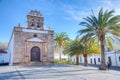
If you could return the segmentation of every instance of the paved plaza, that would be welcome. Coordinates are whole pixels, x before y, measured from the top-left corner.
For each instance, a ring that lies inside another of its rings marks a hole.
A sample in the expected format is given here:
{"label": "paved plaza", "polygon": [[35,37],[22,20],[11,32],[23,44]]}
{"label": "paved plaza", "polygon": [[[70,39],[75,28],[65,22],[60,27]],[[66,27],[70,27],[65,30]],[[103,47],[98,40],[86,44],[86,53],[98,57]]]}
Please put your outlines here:
{"label": "paved plaza", "polygon": [[103,71],[99,70],[97,69],[99,68],[92,67],[88,67],[73,65],[62,65],[52,64],[54,65],[40,66],[0,66],[0,80],[120,80],[120,71],[110,70]]}

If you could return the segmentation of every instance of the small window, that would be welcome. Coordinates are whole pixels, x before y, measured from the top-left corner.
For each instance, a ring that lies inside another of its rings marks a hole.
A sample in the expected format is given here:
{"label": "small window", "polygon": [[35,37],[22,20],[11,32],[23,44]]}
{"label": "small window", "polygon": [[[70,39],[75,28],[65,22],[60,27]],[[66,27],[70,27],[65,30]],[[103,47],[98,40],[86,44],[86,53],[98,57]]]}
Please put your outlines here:
{"label": "small window", "polygon": [[98,62],[100,62],[100,58],[98,58]]}
{"label": "small window", "polygon": [[34,37],[37,37],[37,34],[34,34]]}
{"label": "small window", "polygon": [[94,57],[94,64],[96,64],[96,59]]}
{"label": "small window", "polygon": [[120,60],[120,55],[119,57],[119,62]]}
{"label": "small window", "polygon": [[92,59],[90,59],[91,63],[92,65]]}

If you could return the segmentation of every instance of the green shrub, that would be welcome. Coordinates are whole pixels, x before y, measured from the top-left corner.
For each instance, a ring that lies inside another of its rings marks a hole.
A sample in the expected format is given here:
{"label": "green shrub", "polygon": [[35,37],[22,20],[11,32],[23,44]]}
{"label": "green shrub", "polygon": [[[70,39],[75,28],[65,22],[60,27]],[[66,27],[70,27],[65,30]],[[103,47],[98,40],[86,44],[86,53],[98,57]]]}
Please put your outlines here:
{"label": "green shrub", "polygon": [[54,59],[54,63],[59,64],[74,64],[76,63],[71,60],[62,59],[60,63],[60,60],[58,59]]}
{"label": "green shrub", "polygon": [[74,61],[70,60],[68,60],[67,63],[70,64],[76,64]]}
{"label": "green shrub", "polygon": [[54,63],[59,64],[60,62],[58,59],[54,59]]}

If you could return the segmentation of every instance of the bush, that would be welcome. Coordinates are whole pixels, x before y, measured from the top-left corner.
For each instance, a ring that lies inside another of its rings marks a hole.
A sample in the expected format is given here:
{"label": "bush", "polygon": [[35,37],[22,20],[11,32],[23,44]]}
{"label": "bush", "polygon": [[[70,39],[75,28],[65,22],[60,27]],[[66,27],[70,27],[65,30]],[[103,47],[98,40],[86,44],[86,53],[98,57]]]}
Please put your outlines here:
{"label": "bush", "polygon": [[68,60],[67,63],[70,64],[76,64],[74,61],[70,60]]}
{"label": "bush", "polygon": [[74,64],[76,63],[71,60],[62,59],[61,63],[59,60],[60,59],[54,59],[54,63],[59,64]]}
{"label": "bush", "polygon": [[54,59],[54,63],[59,64],[60,63],[58,59]]}

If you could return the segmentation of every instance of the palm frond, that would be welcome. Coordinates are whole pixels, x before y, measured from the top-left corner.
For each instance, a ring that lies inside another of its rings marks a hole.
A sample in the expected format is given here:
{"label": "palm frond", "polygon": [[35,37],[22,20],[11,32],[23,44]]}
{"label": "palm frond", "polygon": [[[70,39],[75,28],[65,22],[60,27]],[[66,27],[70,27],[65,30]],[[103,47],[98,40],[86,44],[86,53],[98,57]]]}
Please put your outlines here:
{"label": "palm frond", "polygon": [[110,37],[107,37],[107,40],[110,50],[113,50],[113,47]]}

